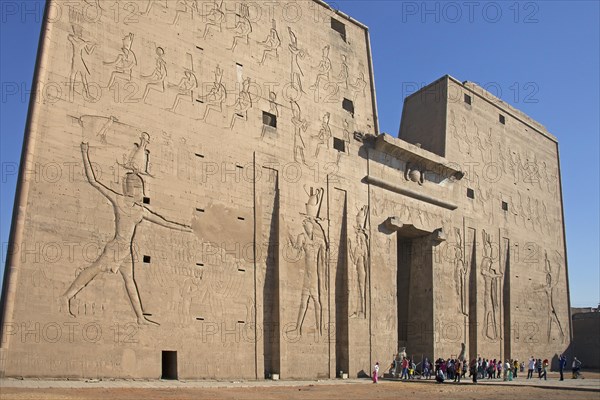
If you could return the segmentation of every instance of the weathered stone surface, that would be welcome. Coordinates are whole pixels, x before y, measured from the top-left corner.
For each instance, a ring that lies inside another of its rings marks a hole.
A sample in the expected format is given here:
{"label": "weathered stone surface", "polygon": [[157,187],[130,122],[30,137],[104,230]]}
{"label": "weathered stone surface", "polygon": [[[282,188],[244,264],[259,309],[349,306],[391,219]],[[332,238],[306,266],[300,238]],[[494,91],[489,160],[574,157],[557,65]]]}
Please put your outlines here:
{"label": "weathered stone surface", "polygon": [[278,6],[242,1],[116,2],[112,9],[92,1],[71,4],[50,0],[49,7],[63,12],[44,25],[36,82],[38,89],[59,87],[55,97],[41,96],[32,101],[5,280],[0,372],[6,376],[180,378],[333,378],[347,372],[351,377],[369,374],[375,360],[385,365],[402,346],[416,359],[455,356],[464,341],[467,357],[512,358],[559,353],[569,346],[571,334],[557,142],[542,126],[475,86],[446,76],[406,99],[399,139],[378,132],[367,28],[318,1],[300,1]]}

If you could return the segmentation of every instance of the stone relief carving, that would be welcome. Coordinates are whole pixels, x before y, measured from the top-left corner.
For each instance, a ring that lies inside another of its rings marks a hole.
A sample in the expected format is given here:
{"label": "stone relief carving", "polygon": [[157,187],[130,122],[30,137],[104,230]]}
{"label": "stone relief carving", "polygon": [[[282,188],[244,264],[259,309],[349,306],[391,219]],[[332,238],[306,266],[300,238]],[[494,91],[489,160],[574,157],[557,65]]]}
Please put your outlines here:
{"label": "stone relief carving", "polygon": [[192,19],[194,19],[194,12],[199,13],[198,5],[196,0],[177,0],[176,7],[176,11],[174,19],[171,23],[171,25],[177,25],[180,19],[181,15],[190,14]]}
{"label": "stone relief carving", "polygon": [[222,30],[222,24],[225,19],[225,15],[222,10],[223,0],[220,3],[214,2],[213,6],[206,15],[202,15],[207,22],[204,29],[202,37],[204,40],[210,32],[212,37],[212,31],[221,32]]}
{"label": "stone relief carving", "polygon": [[354,228],[355,236],[355,240],[348,239],[348,243],[350,260],[354,267],[354,276],[351,282],[356,282],[356,285],[350,285],[354,290],[350,293],[352,298],[349,318],[366,318],[366,311],[367,295],[366,291],[367,285],[367,274],[369,262],[368,219],[368,206],[364,205],[358,212],[356,216],[356,223]]}
{"label": "stone relief carving", "polygon": [[149,15],[153,7],[156,3],[160,3],[165,9],[168,8],[168,0],[149,0],[147,6],[145,10],[142,14],[145,15]]}
{"label": "stone relief carving", "polygon": [[337,78],[339,83],[343,85],[345,89],[349,89],[349,79],[350,75],[349,68],[346,55],[341,55],[341,69],[339,74]]}
{"label": "stone relief carving", "polygon": [[140,137],[139,143],[134,143],[133,147],[128,156],[123,155],[123,163],[118,165],[131,172],[140,175],[150,175],[149,170],[150,160],[149,162],[150,152],[147,147],[150,142],[150,137],[147,132],[143,132]]}
{"label": "stone relief carving", "polygon": [[260,61],[259,60],[259,65],[263,65],[266,60],[268,56],[273,58],[279,60],[278,50],[281,46],[281,40],[279,36],[278,32],[276,28],[276,21],[272,19],[272,26],[270,30],[269,34],[266,39],[262,42],[259,43],[265,47],[263,51],[262,57]]}
{"label": "stone relief carving", "polygon": [[68,35],[67,39],[71,43],[72,51],[71,68],[69,80],[69,101],[72,102],[74,100],[75,88],[78,78],[81,82],[83,91],[82,94],[84,99],[88,100],[92,98],[89,89],[88,76],[90,72],[85,59],[92,54],[96,47],[95,43],[84,38],[83,35],[83,28],[79,25],[73,23],[72,28],[73,33]]}
{"label": "stone relief carving", "polygon": [[189,58],[190,62],[190,68],[184,68],[184,77],[182,77],[178,85],[169,84],[170,87],[177,87],[177,93],[174,99],[172,106],[167,111],[175,112],[182,99],[188,98],[193,105],[194,101],[194,90],[198,88],[198,81],[196,76],[194,72],[194,66],[193,59],[192,55],[188,53]]}
{"label": "stone relief carving", "polygon": [[147,81],[144,92],[141,99],[146,102],[148,96],[151,90],[158,91],[156,92],[164,93],[165,89],[165,81],[168,73],[167,68],[166,62],[163,57],[165,53],[164,49],[161,47],[157,47],[155,51],[157,56],[155,68],[151,74],[147,75],[141,75],[141,77]]}
{"label": "stone relief carving", "polygon": [[217,111],[222,114],[223,108],[223,104],[226,100],[227,96],[227,92],[225,87],[222,82],[223,74],[223,70],[217,65],[215,72],[215,77],[213,85],[210,91],[206,95],[201,97],[200,100],[207,103],[205,109],[204,113],[200,120],[206,121],[211,111]]}
{"label": "stone relief carving", "polygon": [[317,68],[318,71],[316,80],[314,84],[309,87],[315,92],[315,102],[319,102],[319,97],[321,82],[323,81],[327,84],[330,80],[330,72],[332,67],[330,57],[329,59],[330,46],[326,45],[322,51],[322,58]]}
{"label": "stone relief carving", "polygon": [[357,96],[361,93],[364,98],[365,94],[365,90],[367,86],[367,82],[365,79],[364,72],[360,71],[359,75],[354,83],[350,85],[353,93],[352,98],[353,101],[356,101]]}
{"label": "stone relief carving", "polygon": [[330,148],[330,143],[332,135],[331,129],[329,123],[330,125],[330,113],[326,112],[322,118],[321,128],[315,136],[318,140],[317,145],[316,143],[315,157],[318,157],[321,147],[324,146],[328,149]]}
{"label": "stone relief carving", "polygon": [[497,270],[493,257],[491,236],[484,230],[482,231],[483,241],[483,255],[480,272],[484,280],[484,324],[483,331],[486,337],[494,341],[500,337],[499,322],[499,315],[500,300],[503,273]]}
{"label": "stone relief carving", "polygon": [[112,71],[108,82],[105,88],[111,88],[117,79],[123,81],[130,82],[132,78],[132,74],[133,68],[137,66],[137,58],[132,48],[134,37],[134,33],[130,33],[122,39],[122,46],[121,51],[113,61],[104,61],[102,64],[115,67]]}
{"label": "stone relief carving", "polygon": [[290,38],[290,43],[288,47],[290,51],[291,55],[291,86],[295,89],[302,93],[307,93],[303,90],[302,83],[302,78],[304,74],[298,60],[300,59],[304,59],[306,55],[306,50],[299,47],[297,37],[290,27],[288,27],[288,31]]}
{"label": "stone relief carving", "polygon": [[251,96],[249,91],[251,82],[249,77],[242,82],[242,86],[239,93],[234,106],[234,111],[232,116],[230,125],[230,129],[233,130],[236,121],[239,117],[247,121],[247,113],[250,108],[252,108],[252,101]]}
{"label": "stone relief carving", "polygon": [[[115,221],[115,232],[113,237],[105,246],[99,257],[90,265],[82,269],[70,286],[61,297],[60,301],[63,310],[74,316],[70,308],[73,297],[85,287],[101,273],[112,272],[121,274],[129,300],[136,315],[138,324],[156,323],[147,319],[144,315],[142,306],[134,276],[135,257],[133,252],[135,235],[138,227],[144,220],[171,229],[192,233],[192,226],[168,220],[143,204],[145,182],[142,175],[135,171],[139,169],[138,163],[135,159],[138,153],[134,153],[126,165],[132,166],[122,179],[122,193],[115,191],[96,179],[89,156],[89,144],[84,142],[80,145],[86,177],[90,185],[101,193],[112,205]],[[139,145],[138,150],[143,148]]]}
{"label": "stone relief carving", "polygon": [[234,30],[234,35],[232,45],[228,50],[234,51],[237,45],[239,40],[245,40],[247,45],[249,41],[249,35],[252,31],[252,25],[249,19],[249,10],[248,5],[244,4],[240,4],[240,12],[237,16],[236,14],[237,20],[236,26],[232,29]]}
{"label": "stone relief carving", "polygon": [[422,186],[425,180],[425,170],[419,166],[413,163],[407,162],[406,164],[404,176],[407,181],[411,181],[418,184]]}
{"label": "stone relief carving", "polygon": [[558,329],[559,338],[561,343],[564,343],[565,336],[563,328],[558,316],[555,305],[555,294],[556,288],[559,282],[562,260],[561,256],[557,251],[555,257],[555,265],[554,269],[548,257],[547,251],[545,251],[544,262],[544,269],[546,273],[546,283],[540,286],[535,290],[538,292],[543,292],[546,298],[547,316],[547,340],[550,344],[552,340],[552,324],[555,323]]}
{"label": "stone relief carving", "polygon": [[113,124],[119,120],[115,117],[111,115],[102,126],[100,130],[96,135],[100,141],[101,143],[105,144],[107,143],[107,139],[106,137]]}
{"label": "stone relief carving", "polygon": [[348,154],[350,153],[350,149],[351,137],[350,128],[348,120],[344,119],[343,125],[343,129],[342,138],[345,144],[345,150],[344,152],[338,151],[338,153],[336,163],[339,166],[340,161],[343,154]]}
{"label": "stone relief carving", "polygon": [[328,272],[328,246],[327,237],[318,217],[320,210],[324,192],[323,188],[312,188],[308,189],[304,188],[309,198],[306,207],[307,213],[302,223],[303,231],[295,238],[289,233],[289,242],[292,248],[298,252],[304,254],[303,263],[303,280],[300,305],[296,323],[296,330],[301,336],[305,318],[311,301],[315,312],[316,330],[320,336],[323,332],[323,304],[328,288],[327,276]]}
{"label": "stone relief carving", "polygon": [[465,257],[464,250],[465,243],[463,239],[462,230],[459,228],[455,228],[456,239],[457,241],[454,247],[454,263],[456,294],[459,300],[459,309],[462,314],[466,316],[469,316],[468,307],[468,279],[470,268],[470,261]]}
{"label": "stone relief carving", "polygon": [[298,163],[302,162],[303,164],[307,165],[305,159],[304,150],[306,146],[302,136],[302,131],[306,131],[308,126],[308,122],[302,118],[301,111],[300,107],[296,101],[291,101],[292,117],[292,123],[294,126],[294,160]]}

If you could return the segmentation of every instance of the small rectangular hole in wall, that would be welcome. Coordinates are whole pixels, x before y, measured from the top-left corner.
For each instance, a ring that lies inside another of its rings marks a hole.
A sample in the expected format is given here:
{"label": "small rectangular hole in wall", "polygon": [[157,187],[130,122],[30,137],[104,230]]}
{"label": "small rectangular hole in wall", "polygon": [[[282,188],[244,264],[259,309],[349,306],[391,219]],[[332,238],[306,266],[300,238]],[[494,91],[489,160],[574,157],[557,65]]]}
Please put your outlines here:
{"label": "small rectangular hole in wall", "polygon": [[245,269],[238,268],[238,271],[241,272],[245,272]]}
{"label": "small rectangular hole in wall", "polygon": [[201,213],[205,212],[205,210],[200,208],[196,208],[197,213],[198,212],[203,212]]}
{"label": "small rectangular hole in wall", "polygon": [[345,142],[341,139],[334,137],[333,140],[334,140],[333,145],[334,149],[335,149],[340,152],[345,152]]}
{"label": "small rectangular hole in wall", "polygon": [[245,324],[245,321],[242,321],[238,320],[237,322],[240,324]]}
{"label": "small rectangular hole in wall", "polygon": [[196,320],[200,321],[204,321],[204,318],[202,317],[196,317]]}
{"label": "small rectangular hole in wall", "polygon": [[143,262],[146,263],[150,263],[151,261],[151,256],[145,255],[143,257]]}
{"label": "small rectangular hole in wall", "polygon": [[236,62],[236,66],[237,66],[241,68],[243,67],[243,65],[239,63]]}
{"label": "small rectangular hole in wall", "polygon": [[241,118],[245,118],[245,116],[244,115],[240,113],[236,113],[237,116]]}
{"label": "small rectangular hole in wall", "polygon": [[152,316],[152,314],[150,313],[143,313],[144,316]]}
{"label": "small rectangular hole in wall", "polygon": [[203,104],[204,102],[200,99],[196,99],[196,102]]}
{"label": "small rectangular hole in wall", "polygon": [[354,105],[352,101],[348,99],[344,98],[342,104],[343,109],[347,111],[354,117]]}
{"label": "small rectangular hole in wall", "polygon": [[177,351],[162,351],[162,372],[161,379],[178,380],[177,365]]}
{"label": "small rectangular hole in wall", "polygon": [[502,202],[502,210],[507,211],[508,211],[508,203],[503,201]]}
{"label": "small rectangular hole in wall", "polygon": [[205,266],[204,265],[203,263],[196,263],[196,266],[201,267]]}
{"label": "small rectangular hole in wall", "polygon": [[245,168],[244,167],[238,164],[236,164],[236,168],[241,169]]}
{"label": "small rectangular hole in wall", "polygon": [[246,219],[243,217],[237,217],[238,220],[244,221]]}
{"label": "small rectangular hole in wall", "polygon": [[203,51],[204,49],[202,47],[198,46],[196,46],[196,50],[197,48],[198,50]]}
{"label": "small rectangular hole in wall", "polygon": [[475,193],[474,195],[474,190],[470,188],[467,188],[467,197],[471,199],[474,199]]}
{"label": "small rectangular hole in wall", "polygon": [[268,126],[275,128],[277,127],[277,117],[274,115],[268,112],[263,111],[263,125]]}
{"label": "small rectangular hole in wall", "polygon": [[466,94],[464,94],[464,101],[465,103],[470,105],[472,104],[472,100],[470,95]]}
{"label": "small rectangular hole in wall", "polygon": [[345,41],[346,41],[346,28],[344,23],[333,18],[331,18],[331,28],[340,34],[341,38]]}
{"label": "small rectangular hole in wall", "polygon": [[150,198],[148,197],[144,197],[143,200],[143,204],[150,204]]}
{"label": "small rectangular hole in wall", "polygon": [[204,158],[205,156],[199,153],[195,153],[196,156],[200,158]]}
{"label": "small rectangular hole in wall", "polygon": [[499,114],[499,121],[501,124],[505,124],[506,120],[505,122],[505,116],[501,114]]}

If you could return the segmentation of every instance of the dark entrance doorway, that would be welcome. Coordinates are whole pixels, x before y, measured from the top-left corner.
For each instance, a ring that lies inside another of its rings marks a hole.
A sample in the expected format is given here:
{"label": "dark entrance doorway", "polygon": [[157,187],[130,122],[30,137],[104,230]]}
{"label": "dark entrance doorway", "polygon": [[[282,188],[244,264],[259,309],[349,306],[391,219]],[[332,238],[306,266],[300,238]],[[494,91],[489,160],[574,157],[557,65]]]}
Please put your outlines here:
{"label": "dark entrance doorway", "polygon": [[162,351],[162,372],[161,379],[176,380],[178,379],[177,366],[177,351]]}

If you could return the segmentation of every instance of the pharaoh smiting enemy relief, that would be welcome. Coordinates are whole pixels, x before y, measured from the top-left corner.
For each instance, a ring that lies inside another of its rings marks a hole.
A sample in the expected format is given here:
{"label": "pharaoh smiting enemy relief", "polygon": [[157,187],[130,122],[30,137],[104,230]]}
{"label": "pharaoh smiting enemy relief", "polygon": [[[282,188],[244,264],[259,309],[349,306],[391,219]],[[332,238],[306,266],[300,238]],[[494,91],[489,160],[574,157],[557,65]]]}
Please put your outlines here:
{"label": "pharaoh smiting enemy relief", "polygon": [[136,315],[138,324],[158,323],[148,320],[144,315],[140,297],[134,277],[135,258],[133,249],[133,245],[137,228],[144,220],[171,229],[193,233],[191,225],[184,224],[168,220],[144,205],[144,182],[139,164],[136,160],[142,146],[145,141],[149,141],[148,133],[143,133],[138,146],[138,151],[134,151],[127,163],[123,166],[127,171],[122,181],[122,193],[118,193],[101,182],[97,180],[89,156],[89,143],[81,143],[81,149],[86,177],[91,186],[100,192],[112,205],[115,221],[115,232],[113,237],[104,247],[98,258],[90,265],[81,270],[73,282],[61,298],[62,309],[74,317],[70,309],[70,300],[102,272],[120,273],[123,279],[128,297]]}

